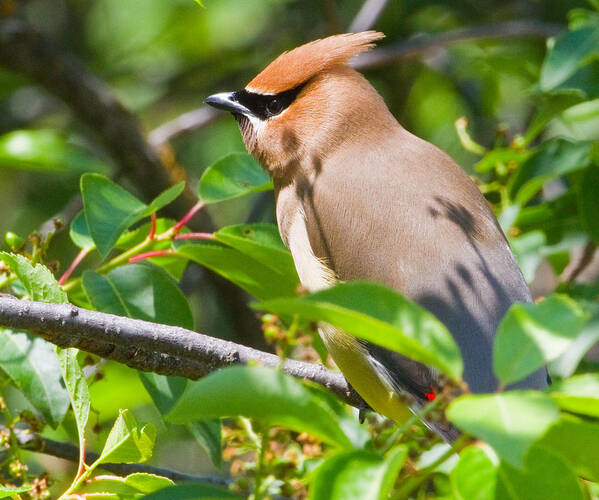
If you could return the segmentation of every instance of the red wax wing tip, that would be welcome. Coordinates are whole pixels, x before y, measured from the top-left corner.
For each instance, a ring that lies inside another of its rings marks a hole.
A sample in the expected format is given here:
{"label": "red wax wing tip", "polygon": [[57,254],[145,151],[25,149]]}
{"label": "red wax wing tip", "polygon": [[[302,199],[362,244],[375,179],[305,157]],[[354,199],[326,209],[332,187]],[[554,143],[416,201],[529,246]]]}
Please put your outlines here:
{"label": "red wax wing tip", "polygon": [[425,393],[424,395],[428,401],[434,401],[436,397],[435,393],[431,392],[429,393]]}

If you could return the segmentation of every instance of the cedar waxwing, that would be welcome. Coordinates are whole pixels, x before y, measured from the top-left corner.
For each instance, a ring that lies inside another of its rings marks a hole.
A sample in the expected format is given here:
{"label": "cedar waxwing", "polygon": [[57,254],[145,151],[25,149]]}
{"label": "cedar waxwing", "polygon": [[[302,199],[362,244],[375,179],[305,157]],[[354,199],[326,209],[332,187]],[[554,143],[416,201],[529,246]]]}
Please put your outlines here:
{"label": "cedar waxwing", "polygon": [[[464,361],[464,379],[474,393],[495,391],[498,384],[493,372],[492,347],[497,326],[512,302],[530,302],[531,295],[499,224],[476,185],[447,154],[404,129],[389,111],[383,100],[366,79],[347,64],[350,58],[370,48],[385,35],[372,31],[334,36],[312,42],[280,55],[242,90],[209,96],[205,103],[231,112],[238,121],[246,148],[272,176],[275,191],[277,223],[283,240],[290,250],[302,285],[313,292],[339,281],[366,279],[383,283],[422,305],[447,326],[459,347]],[[354,388],[373,409],[398,422],[405,421],[408,412],[396,394],[407,390],[422,407],[440,388],[436,371],[397,353],[356,338],[326,324],[319,330],[331,356]],[[542,389],[548,384],[544,367],[512,387]]]}

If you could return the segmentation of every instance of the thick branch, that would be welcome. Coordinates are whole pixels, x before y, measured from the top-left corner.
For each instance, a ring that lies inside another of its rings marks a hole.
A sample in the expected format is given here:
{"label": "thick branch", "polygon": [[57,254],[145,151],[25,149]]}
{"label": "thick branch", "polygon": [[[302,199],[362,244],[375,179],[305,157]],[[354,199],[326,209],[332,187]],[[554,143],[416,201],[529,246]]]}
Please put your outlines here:
{"label": "thick branch", "polygon": [[[100,466],[100,468],[118,475],[125,476],[134,473],[147,473],[159,475],[177,481],[200,481],[225,486],[230,482],[224,478],[188,474],[173,470],[143,464],[117,463],[105,463]],[[69,443],[55,441],[27,431],[16,429],[16,436],[20,447],[27,450],[52,456],[71,461],[76,463],[79,459],[79,448]],[[93,463],[99,458],[99,454],[91,451],[86,451],[85,455],[88,463]]]}
{"label": "thick branch", "polygon": [[[146,198],[152,198],[175,182],[185,178],[185,172],[176,162],[168,147],[161,149],[162,157],[158,155],[157,150],[146,140],[136,117],[123,107],[106,84],[97,78],[72,57],[24,22],[11,18],[0,18],[0,63],[11,70],[29,77],[63,100],[77,117],[94,132],[125,174],[142,190]],[[262,337],[258,334],[257,321],[245,304],[245,297],[241,291],[215,274],[207,273],[227,313],[232,319],[239,338],[243,338],[260,346],[264,345]],[[165,209],[166,214],[177,219],[187,212],[197,200],[188,187],[182,195]],[[207,211],[202,211],[188,224],[193,231],[214,231],[214,226]]]}
{"label": "thick branch", "polygon": [[[0,325],[11,328],[28,330],[61,347],[74,347],[121,362],[140,370],[192,378],[197,378],[223,367],[251,362],[273,367],[280,366],[280,358],[272,354],[177,327],[169,326],[92,311],[69,305],[62,305],[20,300],[3,294],[0,298]],[[281,368],[290,375],[315,382],[329,389],[350,405],[359,407],[365,405],[357,394],[353,391],[340,373],[329,370],[323,366],[294,360],[286,360]]]}
{"label": "thick branch", "polygon": [[499,38],[503,39],[531,37],[546,38],[557,34],[565,28],[560,25],[531,21],[513,21],[497,24],[462,28],[435,35],[423,35],[414,37],[408,40],[384,47],[380,47],[368,52],[360,54],[353,62],[352,66],[360,70],[367,70],[381,67],[414,57],[419,56],[457,42]]}

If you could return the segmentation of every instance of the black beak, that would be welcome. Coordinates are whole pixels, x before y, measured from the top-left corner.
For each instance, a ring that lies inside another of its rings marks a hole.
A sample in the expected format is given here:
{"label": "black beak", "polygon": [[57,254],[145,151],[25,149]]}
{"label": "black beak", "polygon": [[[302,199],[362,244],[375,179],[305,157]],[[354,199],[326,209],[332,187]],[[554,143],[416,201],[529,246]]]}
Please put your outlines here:
{"label": "black beak", "polygon": [[250,115],[252,114],[250,110],[238,102],[236,98],[236,92],[224,92],[209,96],[205,99],[205,103],[215,108],[234,113],[245,115]]}

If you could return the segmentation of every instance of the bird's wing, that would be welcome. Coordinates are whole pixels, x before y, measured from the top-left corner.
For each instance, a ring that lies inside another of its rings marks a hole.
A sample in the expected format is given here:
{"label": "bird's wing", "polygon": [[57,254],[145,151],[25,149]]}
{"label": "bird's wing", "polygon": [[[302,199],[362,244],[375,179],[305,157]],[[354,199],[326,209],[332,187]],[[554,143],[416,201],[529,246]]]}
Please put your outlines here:
{"label": "bird's wing", "polygon": [[[491,392],[498,386],[492,368],[492,343],[498,323],[514,301],[530,301],[530,294],[503,234],[483,197],[467,175],[446,155],[432,145],[406,133],[405,141],[397,145],[393,154],[383,158],[374,150],[359,156],[347,150],[327,159],[317,173],[296,183],[293,192],[305,216],[306,229],[312,252],[339,280],[370,279],[387,285],[424,306],[448,327],[461,350],[465,366],[464,378],[475,392]],[[425,392],[436,377],[429,369],[404,357],[375,346],[368,346],[368,351],[376,363],[384,368],[397,387],[420,393]],[[523,383],[528,387],[542,388],[546,383],[544,375],[539,372]]]}

